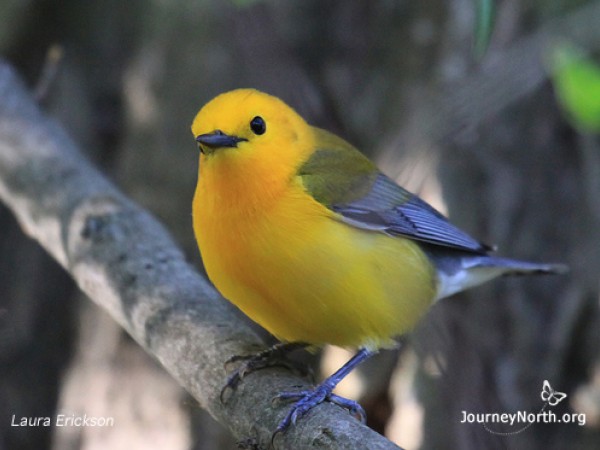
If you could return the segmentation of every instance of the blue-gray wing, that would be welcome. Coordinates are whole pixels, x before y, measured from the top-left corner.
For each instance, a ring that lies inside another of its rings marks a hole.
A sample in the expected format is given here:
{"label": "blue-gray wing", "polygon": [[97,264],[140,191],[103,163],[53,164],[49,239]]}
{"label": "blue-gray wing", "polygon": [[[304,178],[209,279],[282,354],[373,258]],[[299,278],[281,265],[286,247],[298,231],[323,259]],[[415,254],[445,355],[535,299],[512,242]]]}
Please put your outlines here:
{"label": "blue-gray wing", "polygon": [[382,231],[392,235],[398,235],[428,243],[460,250],[484,254],[488,252],[491,248],[473,238],[452,224],[435,209],[415,195],[402,188],[386,176],[379,173],[373,182],[368,193],[361,198],[345,203],[330,204],[330,208],[342,216],[347,223],[362,228]]}
{"label": "blue-gray wing", "polygon": [[313,128],[320,146],[299,169],[298,174],[306,190],[319,202],[339,214],[342,220],[349,224],[363,229],[376,230],[392,235],[402,236],[434,245],[485,255],[491,249],[448,222],[446,218],[428,204],[415,195],[404,189],[379,171],[372,162],[344,140],[324,130]]}

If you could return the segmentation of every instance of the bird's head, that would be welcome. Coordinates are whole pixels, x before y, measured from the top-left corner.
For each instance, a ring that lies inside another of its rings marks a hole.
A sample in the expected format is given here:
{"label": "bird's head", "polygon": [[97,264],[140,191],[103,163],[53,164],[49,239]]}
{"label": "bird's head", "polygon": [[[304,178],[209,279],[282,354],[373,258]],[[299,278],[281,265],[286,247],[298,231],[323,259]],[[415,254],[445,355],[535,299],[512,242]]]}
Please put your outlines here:
{"label": "bird's head", "polygon": [[192,124],[192,132],[202,153],[201,160],[208,165],[213,161],[217,164],[237,165],[268,166],[276,170],[281,167],[295,167],[306,158],[312,147],[312,137],[309,126],[293,109],[276,97],[251,89],[237,89],[218,96],[205,105],[197,114]]}

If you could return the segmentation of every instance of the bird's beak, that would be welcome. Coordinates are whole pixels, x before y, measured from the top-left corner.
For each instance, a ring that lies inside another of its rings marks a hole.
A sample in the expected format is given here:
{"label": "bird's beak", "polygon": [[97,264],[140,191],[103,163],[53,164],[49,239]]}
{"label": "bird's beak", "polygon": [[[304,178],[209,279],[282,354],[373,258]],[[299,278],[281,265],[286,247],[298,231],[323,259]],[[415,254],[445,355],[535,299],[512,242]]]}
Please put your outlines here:
{"label": "bird's beak", "polygon": [[227,147],[237,147],[238,142],[247,141],[247,139],[228,135],[219,130],[216,130],[211,133],[202,134],[196,137],[196,141],[200,144],[200,150],[204,153],[212,153],[215,149]]}

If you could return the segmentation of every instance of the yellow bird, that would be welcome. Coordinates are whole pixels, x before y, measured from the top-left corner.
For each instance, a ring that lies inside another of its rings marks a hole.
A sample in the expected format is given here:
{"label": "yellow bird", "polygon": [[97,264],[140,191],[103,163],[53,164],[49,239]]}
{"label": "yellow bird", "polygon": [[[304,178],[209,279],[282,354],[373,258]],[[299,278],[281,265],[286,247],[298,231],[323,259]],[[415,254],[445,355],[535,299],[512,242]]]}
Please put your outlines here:
{"label": "yellow bird", "polygon": [[[346,141],[329,132],[309,125],[290,107],[276,97],[251,89],[239,89],[219,95],[202,108],[193,120],[192,131],[201,151],[197,186],[193,202],[193,222],[195,234],[208,276],[221,294],[283,343],[317,345],[329,344],[360,349],[348,363],[313,390],[280,394],[281,398],[298,400],[276,430],[280,432],[323,400],[332,401],[363,417],[362,409],[357,404],[331,393],[335,385],[357,365],[381,348],[394,346],[394,338],[410,331],[436,300],[505,274],[563,272],[563,265],[522,262],[489,255],[491,249],[449,223],[439,212],[380,172],[372,162]],[[268,364],[254,361],[253,368]],[[256,357],[264,360],[268,352]]]}

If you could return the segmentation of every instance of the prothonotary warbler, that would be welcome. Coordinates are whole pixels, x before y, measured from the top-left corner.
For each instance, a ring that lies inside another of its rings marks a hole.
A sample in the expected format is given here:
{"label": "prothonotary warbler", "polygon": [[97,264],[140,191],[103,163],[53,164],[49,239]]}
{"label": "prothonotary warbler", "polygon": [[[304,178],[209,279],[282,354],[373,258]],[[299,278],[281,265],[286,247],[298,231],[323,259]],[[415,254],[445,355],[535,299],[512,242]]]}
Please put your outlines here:
{"label": "prothonotary warbler", "polygon": [[[323,400],[332,401],[362,416],[362,409],[356,403],[331,393],[336,384],[358,364],[380,349],[394,345],[394,338],[409,332],[434,301],[505,274],[564,272],[565,267],[557,264],[538,264],[491,256],[491,249],[451,224],[439,212],[380,172],[372,162],[346,141],[329,132],[309,125],[290,107],[276,97],[251,89],[239,89],[219,95],[202,108],[193,120],[192,131],[200,150],[199,176],[193,203],[193,222],[195,234],[208,276],[222,295],[282,342],[292,347],[301,343],[313,346],[326,344],[359,349],[350,361],[313,390],[282,393],[280,398],[297,400],[276,430],[282,431]],[[266,351],[249,368],[264,367]]]}

